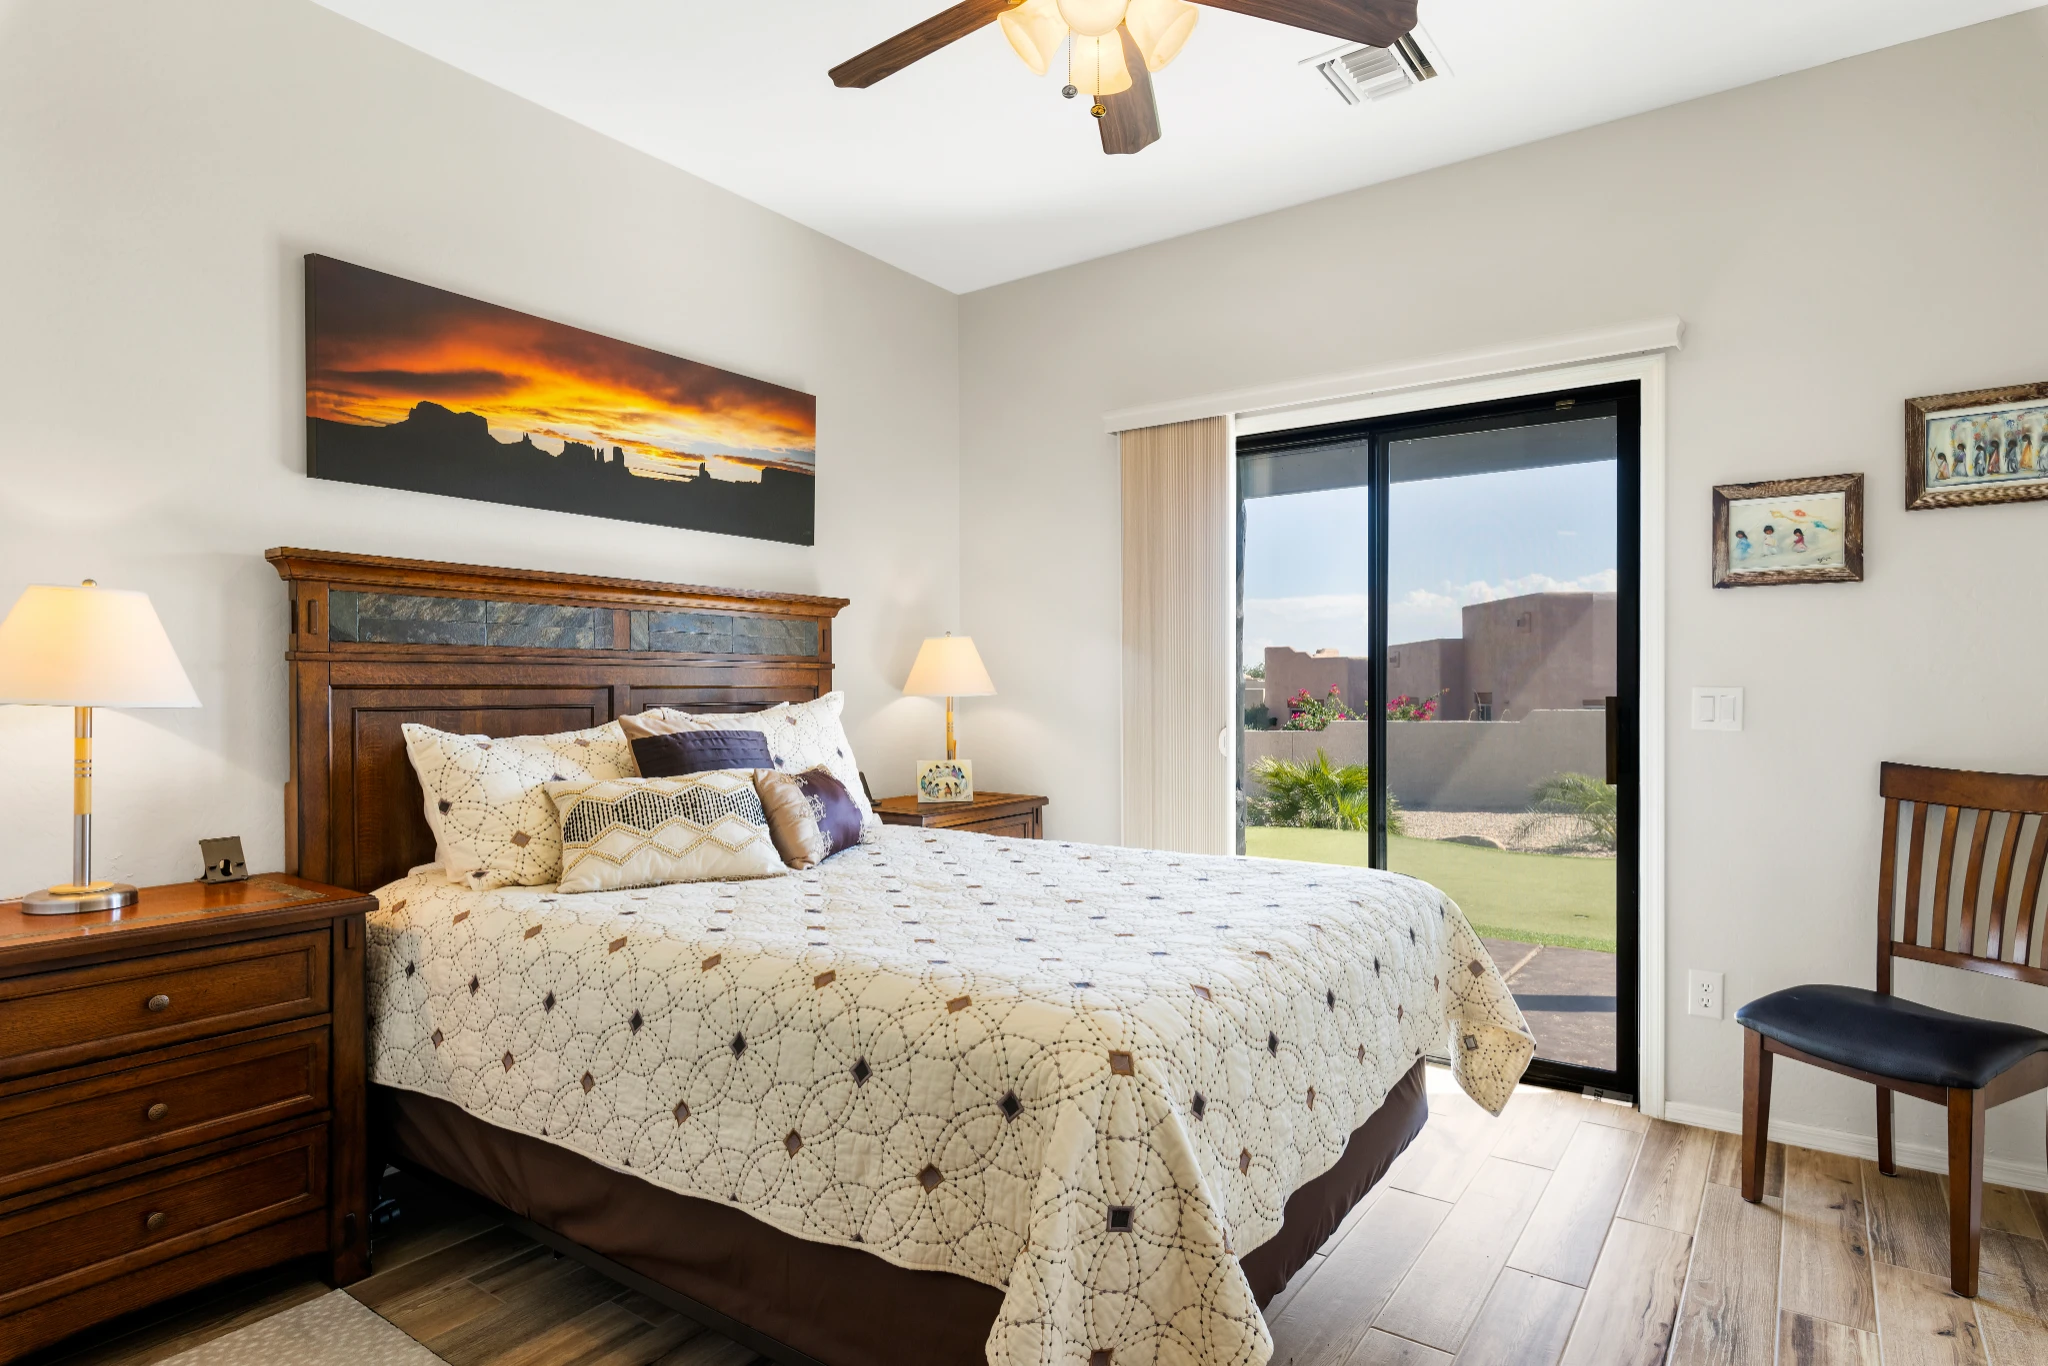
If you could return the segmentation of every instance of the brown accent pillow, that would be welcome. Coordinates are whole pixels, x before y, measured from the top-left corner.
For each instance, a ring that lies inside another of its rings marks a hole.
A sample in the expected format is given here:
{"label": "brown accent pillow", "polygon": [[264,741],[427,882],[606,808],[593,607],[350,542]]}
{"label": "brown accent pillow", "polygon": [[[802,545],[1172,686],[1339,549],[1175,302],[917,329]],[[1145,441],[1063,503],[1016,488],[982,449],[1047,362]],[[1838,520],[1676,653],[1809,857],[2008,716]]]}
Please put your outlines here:
{"label": "brown accent pillow", "polygon": [[862,814],[843,784],[823,767],[797,774],[788,774],[769,769],[755,771],[754,779],[767,819],[770,835],[785,864],[794,869],[806,869],[862,841]]}

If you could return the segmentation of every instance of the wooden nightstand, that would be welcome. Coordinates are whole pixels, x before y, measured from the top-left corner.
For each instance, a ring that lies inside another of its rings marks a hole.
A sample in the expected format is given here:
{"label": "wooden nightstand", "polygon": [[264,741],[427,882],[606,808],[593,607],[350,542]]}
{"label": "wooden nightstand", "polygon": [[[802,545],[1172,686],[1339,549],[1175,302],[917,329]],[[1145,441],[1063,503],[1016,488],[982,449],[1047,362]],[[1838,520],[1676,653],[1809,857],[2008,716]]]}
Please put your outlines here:
{"label": "wooden nightstand", "polygon": [[968,830],[993,835],[1035,839],[1043,838],[1042,811],[1049,799],[1042,796],[1000,793],[981,793],[969,802],[925,803],[912,796],[890,797],[874,802],[876,812],[885,824]]}
{"label": "wooden nightstand", "polygon": [[284,875],[261,875],[240,883],[155,886],[122,913],[25,917],[16,903],[0,903],[0,1362],[124,1312],[223,1278],[310,1254],[324,1254],[334,1284],[349,1284],[369,1271],[365,1119],[364,918],[374,899]]}

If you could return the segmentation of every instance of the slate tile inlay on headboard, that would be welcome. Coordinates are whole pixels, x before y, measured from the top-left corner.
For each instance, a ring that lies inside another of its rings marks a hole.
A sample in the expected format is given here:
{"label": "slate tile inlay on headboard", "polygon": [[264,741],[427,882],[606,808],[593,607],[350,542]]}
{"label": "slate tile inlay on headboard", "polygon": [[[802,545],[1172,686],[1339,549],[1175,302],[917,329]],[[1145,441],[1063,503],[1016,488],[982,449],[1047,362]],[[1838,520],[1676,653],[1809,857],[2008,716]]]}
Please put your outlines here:
{"label": "slate tile inlay on headboard", "polygon": [[337,591],[329,595],[329,637],[332,642],[581,649],[610,648],[612,613],[591,608],[418,595]]}
{"label": "slate tile inlay on headboard", "polygon": [[634,648],[658,652],[758,656],[815,657],[819,651],[818,624],[813,620],[724,613],[633,611],[631,624]]}
{"label": "slate tile inlay on headboard", "polygon": [[817,621],[738,613],[631,611],[629,642],[614,642],[611,610],[466,598],[336,590],[329,595],[329,640],[344,643],[604,650],[622,643],[643,652],[816,658],[821,648]]}

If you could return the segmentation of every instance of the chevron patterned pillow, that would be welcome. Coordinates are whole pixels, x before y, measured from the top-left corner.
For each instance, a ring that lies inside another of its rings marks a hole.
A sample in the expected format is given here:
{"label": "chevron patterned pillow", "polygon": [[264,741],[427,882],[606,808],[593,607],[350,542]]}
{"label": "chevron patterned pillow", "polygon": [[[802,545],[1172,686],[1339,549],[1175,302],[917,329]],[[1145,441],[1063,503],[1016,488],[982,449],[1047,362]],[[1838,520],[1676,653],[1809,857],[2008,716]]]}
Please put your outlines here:
{"label": "chevron patterned pillow", "polygon": [[787,871],[769,833],[767,819],[750,770],[714,770],[677,777],[548,783],[545,791],[559,813],[563,855],[560,890],[565,893],[613,890],[671,883],[779,876]]}

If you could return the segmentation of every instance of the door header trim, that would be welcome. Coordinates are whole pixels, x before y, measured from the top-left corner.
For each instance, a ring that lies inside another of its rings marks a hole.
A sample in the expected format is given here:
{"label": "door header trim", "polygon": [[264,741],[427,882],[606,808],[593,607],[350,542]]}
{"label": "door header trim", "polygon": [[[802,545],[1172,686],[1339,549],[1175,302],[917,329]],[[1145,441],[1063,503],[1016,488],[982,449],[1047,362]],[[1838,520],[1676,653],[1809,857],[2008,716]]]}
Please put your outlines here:
{"label": "door header trim", "polygon": [[1684,321],[1671,317],[1449,354],[1366,369],[1129,407],[1104,414],[1104,431],[1112,433],[1219,415],[1237,415],[1241,432],[1307,425],[1323,419],[1305,416],[1298,410],[1438,385],[1679,349],[1683,344]]}

